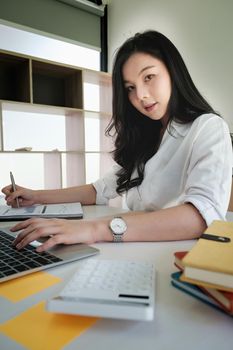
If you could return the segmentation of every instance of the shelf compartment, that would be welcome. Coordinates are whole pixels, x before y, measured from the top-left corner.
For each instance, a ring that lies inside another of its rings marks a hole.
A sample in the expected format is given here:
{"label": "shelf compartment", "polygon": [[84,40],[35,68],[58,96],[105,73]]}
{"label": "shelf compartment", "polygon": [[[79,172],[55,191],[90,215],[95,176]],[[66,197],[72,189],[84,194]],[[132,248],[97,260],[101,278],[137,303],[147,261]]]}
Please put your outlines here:
{"label": "shelf compartment", "polygon": [[84,154],[72,153],[62,153],[62,183],[62,187],[69,187],[74,186],[83,185],[86,183],[85,164],[85,158]]}
{"label": "shelf compartment", "polygon": [[47,189],[57,189],[62,187],[61,168],[61,154],[59,153],[44,153],[43,157],[44,163],[44,188]]}
{"label": "shelf compartment", "polygon": [[30,102],[30,78],[29,59],[21,57],[6,54],[1,52],[0,55],[0,99],[25,102]]}
{"label": "shelf compartment", "polygon": [[114,139],[105,135],[105,131],[108,125],[110,120],[110,116],[104,113],[90,112],[84,111],[85,131],[85,150],[88,152],[111,152],[114,148]]}
{"label": "shelf compartment", "polygon": [[[1,169],[0,184],[1,188],[5,186],[10,183],[10,177],[9,173],[12,171],[15,178],[16,184],[29,188],[35,189],[50,188],[54,188],[58,186],[57,176],[58,176],[60,169],[57,165],[57,162],[52,161],[52,158],[57,159],[61,156],[58,154],[44,155],[43,153],[39,153],[21,152],[22,153],[14,152],[0,152],[0,162],[5,165]],[[53,174],[54,180],[53,182],[49,181],[52,177]],[[44,167],[48,165],[50,167],[47,169]],[[50,156],[50,163],[48,160],[48,156]],[[50,169],[51,174],[47,173]],[[50,177],[46,178],[47,174]]]}
{"label": "shelf compartment", "polygon": [[66,147],[66,151],[84,151],[85,144],[84,137],[85,132],[84,129],[84,116],[83,112],[79,111],[71,111],[71,110],[66,112],[65,117],[65,127]]}
{"label": "shelf compartment", "polygon": [[82,90],[82,74],[80,70],[62,66],[33,60],[32,63],[32,81],[33,99],[33,103],[40,104],[58,106],[76,108],[81,110],[83,106],[82,99],[83,101]]}
{"label": "shelf compartment", "polygon": [[111,80],[111,76],[107,73],[90,71],[86,70],[87,71],[83,71],[83,83],[84,105],[84,109],[87,110],[99,112],[103,112],[111,114],[112,108],[112,95]]}
{"label": "shelf compartment", "polygon": [[[94,181],[111,168],[114,163],[109,152],[113,149],[112,140],[103,135],[111,117],[112,99],[111,78],[110,74],[77,67],[64,65],[56,62],[44,61],[37,58],[1,51],[0,56],[0,159],[4,167],[0,179],[2,187],[9,183],[9,172],[13,171],[16,179],[16,183],[23,186],[36,189],[41,188],[49,189],[82,185]],[[30,147],[31,151],[14,151],[18,148]],[[12,85],[17,86],[12,91]]]}
{"label": "shelf compartment", "polygon": [[[30,147],[34,151],[44,151],[61,150],[65,150],[65,114],[48,114],[48,110],[46,114],[35,112],[37,111],[29,106],[27,107],[24,112],[12,110],[3,109],[2,114],[2,122],[4,139],[3,140],[3,149],[6,151],[14,151],[19,148]],[[17,128],[11,127],[17,124]]]}
{"label": "shelf compartment", "polygon": [[111,170],[114,164],[115,164],[112,158],[110,153],[104,152],[85,152],[85,160],[86,166],[85,164],[86,174],[86,183],[90,183],[94,182]]}
{"label": "shelf compartment", "polygon": [[[4,137],[3,140],[3,150],[8,151],[14,151],[19,148],[30,147],[34,151],[44,152],[59,151],[84,151],[84,125],[83,112],[78,110],[61,108],[49,108],[44,106],[24,104],[22,105],[18,103],[6,103],[2,102],[2,129]],[[17,124],[17,128],[11,127]]]}

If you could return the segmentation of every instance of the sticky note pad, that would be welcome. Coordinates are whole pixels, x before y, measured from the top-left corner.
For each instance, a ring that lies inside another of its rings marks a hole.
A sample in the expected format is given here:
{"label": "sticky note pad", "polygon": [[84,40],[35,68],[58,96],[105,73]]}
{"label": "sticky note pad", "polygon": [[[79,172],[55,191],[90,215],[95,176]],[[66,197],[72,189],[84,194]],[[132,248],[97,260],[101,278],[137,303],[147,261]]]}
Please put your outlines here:
{"label": "sticky note pad", "polygon": [[58,350],[62,349],[65,345],[81,334],[94,324],[99,318],[57,314],[54,314],[46,311],[45,306],[45,302],[42,302],[28,309],[24,312],[1,325],[0,326],[0,331],[22,345],[31,350],[36,350],[47,349]]}
{"label": "sticky note pad", "polygon": [[47,288],[61,281],[61,279],[48,273],[44,272],[38,272],[32,274],[1,283],[0,286],[0,296],[2,296],[13,302],[17,302],[22,300]]}

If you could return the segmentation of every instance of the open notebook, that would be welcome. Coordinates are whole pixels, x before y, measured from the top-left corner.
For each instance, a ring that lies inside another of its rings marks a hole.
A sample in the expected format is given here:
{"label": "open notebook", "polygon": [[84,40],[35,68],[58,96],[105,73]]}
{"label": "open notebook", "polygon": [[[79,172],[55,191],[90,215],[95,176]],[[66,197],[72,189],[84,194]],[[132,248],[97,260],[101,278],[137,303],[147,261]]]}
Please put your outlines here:
{"label": "open notebook", "polygon": [[0,221],[4,221],[8,220],[12,221],[15,220],[19,221],[20,220],[24,220],[32,217],[36,217],[53,218],[53,217],[60,218],[74,219],[75,218],[83,218],[83,212],[81,204],[78,202],[74,203],[64,203],[58,204],[36,205],[28,207],[18,208],[12,208],[6,205],[0,205]]}

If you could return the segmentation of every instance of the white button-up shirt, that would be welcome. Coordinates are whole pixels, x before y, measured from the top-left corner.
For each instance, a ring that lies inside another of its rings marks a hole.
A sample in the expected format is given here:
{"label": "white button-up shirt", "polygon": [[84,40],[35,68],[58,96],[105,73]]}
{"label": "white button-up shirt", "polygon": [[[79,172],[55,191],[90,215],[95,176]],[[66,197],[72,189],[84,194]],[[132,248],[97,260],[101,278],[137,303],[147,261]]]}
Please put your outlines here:
{"label": "white button-up shirt", "polygon": [[[208,225],[214,220],[224,220],[227,210],[230,196],[232,177],[232,149],[229,130],[227,125],[222,118],[213,114],[204,114],[191,123],[185,124],[181,124],[173,121],[164,134],[161,144],[156,154],[148,160],[145,166],[144,178],[140,186],[130,189],[126,194],[126,203],[129,209],[135,211],[139,210],[152,211],[170,207],[185,203],[192,203],[199,211]],[[116,172],[120,168],[116,164],[111,171],[93,184],[97,192],[96,204],[107,204],[108,200],[116,197]]]}

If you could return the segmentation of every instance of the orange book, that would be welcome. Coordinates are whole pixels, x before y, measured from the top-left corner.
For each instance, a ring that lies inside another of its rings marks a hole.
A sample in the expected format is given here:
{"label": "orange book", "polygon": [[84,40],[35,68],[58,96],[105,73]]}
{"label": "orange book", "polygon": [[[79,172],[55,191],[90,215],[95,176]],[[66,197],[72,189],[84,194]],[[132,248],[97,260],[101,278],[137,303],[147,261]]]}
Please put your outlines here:
{"label": "orange book", "polygon": [[182,260],[184,257],[188,252],[189,251],[178,251],[174,253],[174,257],[175,257],[174,263],[177,268],[182,271],[184,270],[184,265],[182,261]]}
{"label": "orange book", "polygon": [[233,315],[233,292],[229,292],[215,289],[199,286],[206,294],[210,296],[222,306],[224,310]]}
{"label": "orange book", "polygon": [[[233,292],[229,292],[211,288],[206,287],[202,285],[198,285],[198,283],[195,283],[195,286],[199,287],[204,293],[208,295],[214,300],[227,312],[233,315]],[[184,264],[182,260],[186,255],[189,251],[178,251],[174,253],[174,258],[175,256],[174,262],[175,266],[182,272],[184,268]]]}

